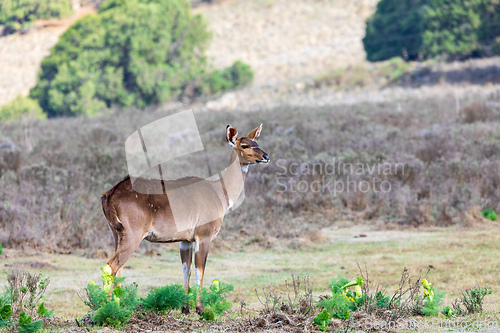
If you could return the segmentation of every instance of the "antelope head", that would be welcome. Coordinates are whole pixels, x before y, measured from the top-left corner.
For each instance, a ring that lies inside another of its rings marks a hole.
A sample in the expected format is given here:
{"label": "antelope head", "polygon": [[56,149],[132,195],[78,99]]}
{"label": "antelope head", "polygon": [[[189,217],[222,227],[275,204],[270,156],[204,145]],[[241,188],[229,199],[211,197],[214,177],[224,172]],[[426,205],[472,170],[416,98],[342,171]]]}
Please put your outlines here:
{"label": "antelope head", "polygon": [[270,160],[269,155],[262,150],[256,142],[260,136],[262,128],[262,124],[253,130],[245,137],[238,137],[238,132],[235,128],[230,125],[227,126],[227,133],[226,138],[230,146],[238,158],[241,166],[246,166],[254,164],[267,164]]}

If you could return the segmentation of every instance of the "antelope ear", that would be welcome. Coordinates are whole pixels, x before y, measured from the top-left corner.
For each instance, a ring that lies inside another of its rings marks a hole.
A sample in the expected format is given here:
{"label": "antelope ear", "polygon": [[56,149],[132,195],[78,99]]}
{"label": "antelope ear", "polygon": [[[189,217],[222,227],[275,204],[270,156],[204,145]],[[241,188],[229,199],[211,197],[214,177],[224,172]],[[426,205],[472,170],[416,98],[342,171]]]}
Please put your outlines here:
{"label": "antelope ear", "polygon": [[247,136],[249,138],[254,141],[257,141],[260,136],[263,124],[261,124],[261,125],[250,132]]}
{"label": "antelope ear", "polygon": [[236,140],[238,136],[238,132],[235,128],[230,125],[227,125],[226,130],[226,138],[231,148],[234,148],[236,143]]}

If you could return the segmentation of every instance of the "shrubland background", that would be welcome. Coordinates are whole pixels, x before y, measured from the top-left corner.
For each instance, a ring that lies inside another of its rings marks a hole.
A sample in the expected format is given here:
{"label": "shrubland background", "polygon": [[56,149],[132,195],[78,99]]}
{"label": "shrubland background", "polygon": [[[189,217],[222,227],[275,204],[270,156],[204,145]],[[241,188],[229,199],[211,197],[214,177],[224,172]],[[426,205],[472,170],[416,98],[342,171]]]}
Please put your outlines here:
{"label": "shrubland background", "polygon": [[[408,27],[435,17],[430,8],[443,5],[438,1],[402,2],[380,1],[339,2],[269,1],[235,1],[195,2],[196,8],[185,19],[200,20],[199,31],[213,36],[211,43],[203,41],[193,57],[187,50],[181,63],[192,70],[183,82],[167,82],[157,77],[148,82],[158,63],[156,45],[124,37],[124,44],[106,34],[123,24],[135,25],[128,12],[141,5],[140,21],[148,17],[145,2],[137,0],[122,8],[119,1],[106,1],[96,15],[96,1],[73,3],[74,16],[63,21],[42,21],[59,16],[35,16],[28,20],[33,29],[0,38],[0,55],[6,60],[1,71],[4,111],[8,119],[11,110],[21,110],[19,120],[0,122],[0,199],[0,242],[5,247],[83,253],[89,256],[109,256],[113,243],[99,203],[99,196],[127,174],[123,142],[133,131],[161,117],[193,107],[205,145],[225,145],[224,128],[229,122],[245,133],[263,122],[264,130],[259,144],[271,157],[271,165],[253,167],[247,179],[245,204],[227,218],[215,246],[223,246],[223,242],[256,243],[267,248],[285,244],[294,248],[322,238],[322,228],[350,221],[367,223],[379,229],[459,225],[469,227],[491,223],[480,216],[484,208],[500,209],[499,135],[496,130],[500,121],[499,58],[494,56],[497,38],[487,24],[496,27],[495,0],[474,3],[484,9],[480,16],[460,1],[452,2],[461,19],[440,17],[444,26],[470,37],[466,48],[433,49],[440,37],[429,33],[444,30],[418,25],[419,50],[412,56],[400,41],[415,40],[414,36],[396,35],[383,56],[373,56],[368,46],[370,34],[383,39],[384,28],[393,33],[395,20],[381,14],[413,10]],[[284,191],[281,184],[301,181],[362,180],[367,176],[322,174],[319,169],[334,160],[345,163],[402,164],[404,172],[381,177],[392,185],[389,193],[351,191],[333,194],[327,191]],[[57,38],[78,16],[93,12],[67,30],[42,64],[38,79],[11,85],[12,80],[23,81],[27,70],[32,76]],[[144,36],[155,35],[156,41],[166,37],[162,53],[173,51],[167,35],[161,35],[155,18],[142,29]],[[281,174],[280,165],[308,164],[318,172],[312,175]],[[29,65],[9,66],[20,53],[20,45],[37,51]],[[175,61],[168,62],[161,73],[182,73]],[[109,52],[108,48],[128,46],[136,47],[135,52]],[[14,93],[26,95],[32,87],[31,99],[15,99]],[[129,69],[131,80],[124,83],[117,80]],[[378,8],[382,10],[369,19],[366,39],[364,21]],[[379,64],[364,61],[385,59],[401,56]],[[176,9],[189,6],[179,0]],[[412,59],[430,59],[424,62],[406,62]],[[44,33],[51,36],[50,41],[39,37]],[[102,84],[113,81],[113,90]],[[151,251],[153,246],[146,244],[143,249]],[[141,45],[150,51],[141,53]]]}

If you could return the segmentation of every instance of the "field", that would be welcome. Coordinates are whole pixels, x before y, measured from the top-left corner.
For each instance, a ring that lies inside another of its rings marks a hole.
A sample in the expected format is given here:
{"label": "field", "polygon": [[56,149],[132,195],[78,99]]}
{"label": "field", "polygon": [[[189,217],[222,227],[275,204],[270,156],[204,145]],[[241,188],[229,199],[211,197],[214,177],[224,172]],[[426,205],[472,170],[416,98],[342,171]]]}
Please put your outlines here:
{"label": "field", "polygon": [[[405,266],[415,278],[419,275],[433,281],[438,288],[447,291],[445,303],[450,304],[464,289],[488,283],[495,291],[500,287],[496,274],[500,268],[495,255],[500,249],[498,228],[490,229],[481,228],[474,230],[458,228],[434,229],[419,232],[397,231],[378,231],[360,224],[354,226],[322,229],[323,241],[307,244],[303,249],[295,250],[281,247],[266,250],[251,244],[241,247],[239,251],[231,250],[217,251],[208,257],[206,284],[215,278],[235,285],[235,291],[231,296],[234,311],[238,310],[240,301],[248,303],[249,315],[255,316],[258,309],[262,307],[256,297],[255,288],[263,298],[262,289],[285,292],[285,280],[290,281],[291,275],[308,276],[313,284],[314,295],[329,294],[328,283],[332,277],[343,276],[353,279],[359,273],[356,263],[368,271],[371,282],[393,291],[399,280],[402,271]],[[99,268],[105,260],[87,259],[80,256],[36,253],[28,254],[8,249],[3,256],[1,272],[14,268],[40,271],[52,279],[45,300],[47,307],[56,309],[56,315],[66,319],[81,318],[88,311],[77,295],[90,280],[100,280]],[[162,246],[155,256],[136,255],[128,263],[124,274],[129,282],[137,282],[143,293],[155,286],[171,283],[183,283],[177,246]],[[497,292],[486,299],[485,307],[487,320],[499,320],[498,309],[499,297]],[[179,312],[172,315],[178,318],[183,318]],[[360,238],[360,233],[367,236]]]}
{"label": "field", "polygon": [[[100,282],[100,269],[113,254],[113,239],[101,209],[100,196],[128,174],[124,143],[133,132],[161,118],[189,109],[193,110],[204,148],[216,149],[224,155],[209,155],[225,168],[231,152],[226,140],[226,124],[231,124],[243,135],[263,123],[259,145],[271,158],[270,164],[252,166],[245,181],[245,203],[225,217],[220,233],[212,242],[205,277],[205,287],[215,279],[235,285],[229,298],[234,307],[216,323],[201,321],[195,313],[185,316],[178,309],[166,315],[136,315],[120,331],[315,331],[312,321],[321,308],[306,314],[288,313],[280,307],[269,312],[271,298],[293,294],[290,282],[299,276],[312,283],[313,302],[330,293],[330,279],[341,276],[353,281],[360,273],[366,277],[372,291],[380,288],[395,293],[405,267],[414,281],[424,277],[445,293],[444,305],[451,305],[466,289],[489,285],[494,292],[485,298],[484,313],[456,317],[451,320],[466,324],[464,330],[480,331],[472,322],[489,324],[489,333],[500,330],[500,283],[499,278],[500,222],[483,215],[486,208],[500,213],[500,57],[452,62],[437,60],[406,62],[399,58],[368,64],[362,45],[366,18],[375,11],[377,0],[314,0],[221,0],[196,4],[193,11],[206,17],[214,37],[207,54],[220,69],[240,59],[250,64],[255,74],[252,86],[191,101],[174,101],[141,109],[112,106],[103,114],[95,117],[36,119],[0,122],[0,246],[0,297],[7,284],[6,273],[16,270],[44,273],[51,281],[44,299],[46,307],[55,310],[55,317],[46,319],[47,331],[117,331],[112,328],[91,326],[87,308],[80,298],[90,280]],[[72,19],[36,22],[36,28],[24,34],[0,37],[0,106],[33,88],[40,62],[68,26],[84,14],[95,12],[99,0],[83,1]],[[124,267],[125,284],[137,282],[141,297],[153,288],[183,281],[178,244],[154,244],[144,241]],[[170,179],[188,175],[206,177],[205,155],[201,163],[179,158],[163,169]],[[442,331],[439,321],[447,320],[443,314],[431,318],[413,313],[401,319],[406,331]],[[388,316],[360,311],[354,323],[365,323],[361,331],[375,331],[365,325],[384,324]],[[353,320],[335,320],[329,331],[353,332]],[[381,331],[400,332],[402,327],[389,329],[379,327]]]}

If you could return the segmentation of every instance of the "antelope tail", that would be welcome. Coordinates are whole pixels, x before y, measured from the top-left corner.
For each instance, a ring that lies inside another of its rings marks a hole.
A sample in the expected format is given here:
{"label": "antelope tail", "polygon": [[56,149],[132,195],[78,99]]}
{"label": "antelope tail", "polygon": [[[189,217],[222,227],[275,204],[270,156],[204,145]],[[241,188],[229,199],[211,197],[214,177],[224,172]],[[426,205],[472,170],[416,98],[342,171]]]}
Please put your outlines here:
{"label": "antelope tail", "polygon": [[118,231],[124,230],[124,228],[122,224],[118,219],[116,210],[113,204],[109,200],[111,195],[113,194],[112,191],[108,191],[104,193],[103,194],[101,198],[101,202],[104,214],[109,223],[112,228]]}

